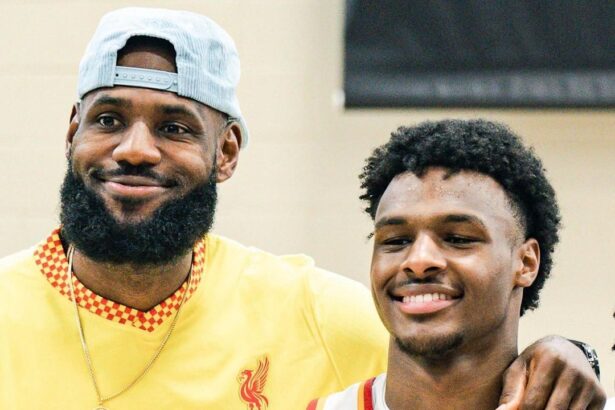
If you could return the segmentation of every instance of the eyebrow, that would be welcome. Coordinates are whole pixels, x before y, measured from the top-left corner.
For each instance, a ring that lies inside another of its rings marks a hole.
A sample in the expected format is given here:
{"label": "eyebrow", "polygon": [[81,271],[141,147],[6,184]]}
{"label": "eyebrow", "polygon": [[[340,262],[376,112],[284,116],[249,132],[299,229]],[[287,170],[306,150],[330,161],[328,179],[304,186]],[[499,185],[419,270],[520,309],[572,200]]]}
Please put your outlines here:
{"label": "eyebrow", "polygon": [[403,225],[407,223],[405,219],[397,217],[387,217],[381,219],[376,222],[374,227],[376,229],[380,228],[384,226],[395,225]]}
{"label": "eyebrow", "polygon": [[466,214],[452,214],[446,216],[443,220],[444,223],[468,223],[477,225],[484,229],[487,229],[483,221],[475,216]]}
{"label": "eyebrow", "polygon": [[194,117],[198,117],[197,113],[193,110],[189,109],[182,105],[165,105],[161,107],[161,110],[164,114],[169,115],[181,115]]}
{"label": "eyebrow", "polygon": [[[442,220],[443,223],[468,223],[477,225],[486,230],[485,224],[478,218],[472,215],[464,214],[451,214],[445,216]],[[407,222],[404,218],[396,217],[386,217],[377,221],[374,226],[376,230],[385,226],[398,226],[407,224]]]}
{"label": "eyebrow", "polygon": [[122,98],[114,97],[104,94],[102,94],[93,101],[91,105],[94,106],[106,105],[110,105],[117,106],[123,108],[129,108],[133,105],[129,100]]}

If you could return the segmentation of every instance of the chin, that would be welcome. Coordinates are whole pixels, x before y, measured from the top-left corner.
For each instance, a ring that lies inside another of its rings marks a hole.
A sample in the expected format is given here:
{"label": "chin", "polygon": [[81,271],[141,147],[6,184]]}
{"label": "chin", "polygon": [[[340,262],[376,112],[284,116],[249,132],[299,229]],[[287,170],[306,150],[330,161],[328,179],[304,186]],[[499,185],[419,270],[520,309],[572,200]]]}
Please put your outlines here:
{"label": "chin", "polygon": [[144,209],[140,208],[136,209],[131,208],[129,209],[123,208],[119,210],[111,210],[110,211],[108,207],[107,210],[112,217],[118,225],[124,225],[129,226],[151,221],[153,217],[155,210]]}
{"label": "chin", "polygon": [[141,213],[122,213],[118,215],[117,213],[113,213],[113,218],[118,226],[123,226],[127,227],[132,226],[136,226],[140,224],[149,222],[152,218],[151,219],[151,215],[144,215]]}
{"label": "chin", "polygon": [[462,332],[451,332],[453,333],[434,334],[430,335],[426,334],[403,336],[394,335],[394,339],[396,344],[401,351],[411,356],[417,356],[425,358],[431,358],[438,359],[444,357],[463,344],[464,336]]}
{"label": "chin", "polygon": [[117,223],[125,223],[132,224],[146,221],[152,218],[155,212],[170,201],[150,200],[149,201],[143,200],[122,199],[120,200],[100,197],[105,205],[107,211]]}

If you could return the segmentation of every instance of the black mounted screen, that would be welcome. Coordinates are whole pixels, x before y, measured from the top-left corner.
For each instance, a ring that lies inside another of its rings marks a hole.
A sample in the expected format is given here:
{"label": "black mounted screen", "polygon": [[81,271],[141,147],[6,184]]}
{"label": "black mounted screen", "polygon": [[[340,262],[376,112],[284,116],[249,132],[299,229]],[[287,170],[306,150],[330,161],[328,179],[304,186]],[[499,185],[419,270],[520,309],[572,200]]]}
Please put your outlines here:
{"label": "black mounted screen", "polygon": [[615,107],[615,1],[502,0],[498,1],[472,0],[460,1],[448,0],[415,1],[401,0],[346,0],[344,88],[346,107],[414,107],[418,106],[459,107]]}

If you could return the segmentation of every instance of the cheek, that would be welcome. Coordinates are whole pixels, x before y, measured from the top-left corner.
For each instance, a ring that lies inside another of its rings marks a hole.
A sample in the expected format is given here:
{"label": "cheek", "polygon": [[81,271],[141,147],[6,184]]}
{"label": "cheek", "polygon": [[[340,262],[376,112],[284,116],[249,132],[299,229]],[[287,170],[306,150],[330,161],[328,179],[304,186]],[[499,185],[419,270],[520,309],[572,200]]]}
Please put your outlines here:
{"label": "cheek", "polygon": [[500,310],[506,307],[509,301],[513,286],[513,276],[510,265],[510,258],[500,257],[489,260],[482,259],[482,264],[477,266],[474,270],[470,270],[473,274],[469,275],[467,287],[467,291],[474,300],[488,310]]}
{"label": "cheek", "polygon": [[72,164],[73,171],[77,173],[85,175],[91,167],[100,167],[100,163],[104,158],[104,154],[105,150],[100,146],[95,146],[91,144],[74,144],[69,158]]}
{"label": "cheek", "polygon": [[80,135],[74,138],[71,149],[71,154],[73,161],[88,162],[92,162],[100,160],[111,155],[113,149],[117,144],[114,138],[109,137],[105,138],[87,137]]}
{"label": "cheek", "polygon": [[207,177],[211,171],[214,162],[212,153],[203,151],[197,144],[192,146],[178,147],[166,147],[163,151],[164,157],[170,165],[193,177]]}
{"label": "cheek", "polygon": [[391,331],[391,321],[389,320],[391,312],[390,299],[388,299],[384,286],[386,281],[381,273],[376,271],[372,263],[372,270],[370,275],[371,279],[371,291],[376,311],[381,321],[388,330]]}
{"label": "cheek", "polygon": [[393,254],[376,254],[372,257],[372,261],[370,274],[372,295],[376,308],[378,314],[387,329],[391,329],[391,322],[394,315],[394,308],[393,303],[387,293],[387,288],[395,279],[399,271],[399,264],[400,256]]}
{"label": "cheek", "polygon": [[392,280],[397,271],[396,266],[397,266],[396,259],[393,255],[387,254],[374,254],[372,258],[371,270],[370,274],[372,286],[375,292],[379,293],[384,292],[384,289],[390,280]]}

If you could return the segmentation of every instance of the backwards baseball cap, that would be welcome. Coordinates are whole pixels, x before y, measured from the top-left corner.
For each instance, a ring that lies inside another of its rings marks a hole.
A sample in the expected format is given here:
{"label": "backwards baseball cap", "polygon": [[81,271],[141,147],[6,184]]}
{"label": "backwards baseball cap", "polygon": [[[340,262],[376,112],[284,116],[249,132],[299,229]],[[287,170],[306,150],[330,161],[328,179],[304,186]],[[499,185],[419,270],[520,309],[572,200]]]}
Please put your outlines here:
{"label": "backwards baseball cap", "polygon": [[[248,133],[235,91],[240,77],[239,57],[232,38],[219,26],[209,18],[192,12],[150,8],[129,7],[116,10],[104,15],[87,47],[79,67],[78,86],[78,95],[79,99],[92,90],[104,87],[112,87],[118,85],[148,88],[173,92],[181,96],[198,101],[224,113],[237,120],[242,128],[242,148],[247,145]],[[147,69],[117,66],[117,54],[131,37],[146,36],[168,41],[175,48],[177,73]]]}

